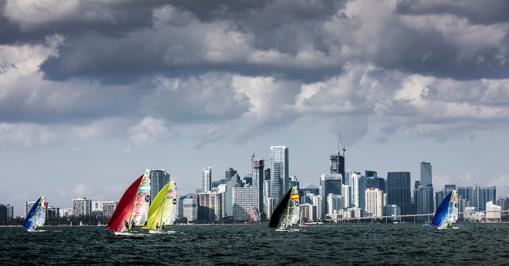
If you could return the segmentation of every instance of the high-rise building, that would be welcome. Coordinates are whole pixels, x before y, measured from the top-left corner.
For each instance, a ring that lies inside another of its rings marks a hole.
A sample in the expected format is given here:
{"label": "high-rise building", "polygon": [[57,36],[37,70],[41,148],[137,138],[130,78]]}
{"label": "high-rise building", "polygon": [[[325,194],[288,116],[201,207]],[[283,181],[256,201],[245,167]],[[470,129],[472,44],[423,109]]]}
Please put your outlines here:
{"label": "high-rise building", "polygon": [[6,224],[8,221],[12,219],[13,206],[9,205],[10,204],[4,205],[5,204],[0,204],[0,224]]}
{"label": "high-rise building", "polygon": [[63,218],[67,218],[73,216],[73,208],[60,208],[59,213],[59,217]]}
{"label": "high-rise building", "polygon": [[387,203],[390,205],[398,205],[401,209],[401,215],[410,214],[411,206],[411,201],[410,178],[411,180],[410,172],[389,172],[387,179]]}
{"label": "high-rise building", "polygon": [[289,149],[285,146],[270,146],[271,154],[271,188],[270,190],[272,198],[276,199],[276,202],[278,202],[285,192],[288,191],[289,187],[288,183],[289,179]]}
{"label": "high-rise building", "polygon": [[237,170],[234,169],[230,167],[231,168],[226,169],[225,172],[225,183],[226,183],[230,181],[232,177],[238,174]]}
{"label": "high-rise building", "polygon": [[320,188],[313,185],[312,185],[307,186],[307,187],[299,189],[300,201],[301,204],[309,203],[310,202],[307,196],[309,194],[319,195],[320,193]]}
{"label": "high-rise building", "polygon": [[434,213],[435,208],[434,207],[434,193],[432,183],[432,168],[431,163],[427,162],[421,162],[420,167],[420,171],[421,175],[420,177],[420,181],[416,181],[415,185],[414,196],[414,203],[415,209],[417,214],[429,214]]}
{"label": "high-rise building", "polygon": [[59,218],[60,212],[60,208],[53,206],[48,205],[46,211],[46,219],[49,220],[54,220]]}
{"label": "high-rise building", "polygon": [[230,177],[228,182],[226,184],[224,195],[223,207],[224,217],[232,217],[233,215],[233,204],[232,200],[233,196],[233,192],[232,188],[241,186],[240,183],[240,178],[238,174],[235,174]]}
{"label": "high-rise building", "polygon": [[150,185],[151,189],[150,194],[150,202],[154,199],[157,194],[166,184],[169,180],[170,178],[170,174],[168,173],[163,169],[157,169],[155,170],[151,170],[150,173]]}
{"label": "high-rise building", "polygon": [[113,214],[115,209],[116,209],[118,202],[114,201],[103,201],[102,206],[102,208],[103,216],[107,218],[111,217]]}
{"label": "high-rise building", "polygon": [[342,178],[341,174],[336,173],[334,174],[322,174],[320,178],[320,194],[322,201],[321,206],[322,206],[320,215],[323,219],[325,215],[331,213],[328,209],[327,198],[329,194],[341,195],[342,191],[341,192]]}
{"label": "high-rise building", "polygon": [[509,210],[509,197],[499,197],[501,198],[497,199],[497,205],[501,207],[503,211],[504,210]]}
{"label": "high-rise building", "polygon": [[[308,197],[310,201],[313,206],[316,206],[317,214],[323,213],[322,212],[322,197],[319,195],[309,194]],[[319,216],[318,218],[320,218]]]}
{"label": "high-rise building", "polygon": [[304,203],[299,205],[299,210],[301,214],[301,216],[304,222],[312,222],[317,220],[317,211],[316,206],[313,205],[308,203]]}
{"label": "high-rise building", "polygon": [[477,210],[484,211],[486,208],[486,203],[490,201],[492,202],[492,203],[496,201],[496,188],[495,186],[489,187],[482,187],[478,184],[475,184],[473,188],[473,205]]}
{"label": "high-rise building", "polygon": [[82,198],[72,199],[73,207],[73,216],[84,217],[86,217],[91,216],[92,210],[92,201],[86,197]]}
{"label": "high-rise building", "polygon": [[388,205],[384,206],[384,212],[383,210],[384,216],[397,216],[401,215],[401,208],[397,205],[391,204],[393,205]]}
{"label": "high-rise building", "polygon": [[206,167],[202,172],[202,192],[207,192],[212,190],[212,168],[210,167]]}
{"label": "high-rise building", "polygon": [[377,172],[375,171],[369,170],[365,170],[366,186],[366,188],[377,188],[383,191],[385,191],[385,179],[381,177],[378,177]]}
{"label": "high-rise building", "polygon": [[336,212],[339,212],[342,208],[343,210],[343,197],[341,196],[342,195],[329,193],[327,196],[327,215],[331,216],[330,215]]}
{"label": "high-rise building", "polygon": [[[456,189],[456,185],[450,184],[446,184],[445,186],[444,184],[444,189],[435,193],[435,209],[438,209],[439,206],[443,200],[448,194],[450,191]],[[462,209],[461,207],[460,210]]]}
{"label": "high-rise building", "polygon": [[[460,202],[463,201],[463,208],[460,207],[460,212],[463,212],[464,208],[464,207],[468,207],[473,206],[473,187],[471,186],[463,186],[457,188],[458,196]],[[441,203],[440,202],[436,202],[437,206]]]}
{"label": "high-rise building", "polygon": [[247,221],[253,218],[250,213],[255,213],[259,214],[260,212],[258,208],[259,204],[258,191],[257,187],[251,186],[242,187],[233,187],[232,190],[233,215],[233,219],[237,221]]}
{"label": "high-rise building", "polygon": [[343,197],[343,208],[349,208],[351,204],[350,200],[351,198],[351,193],[350,186],[348,185],[342,185],[341,189],[342,193],[341,194]]}
{"label": "high-rise building", "polygon": [[366,211],[367,215],[372,217],[376,217],[378,218],[383,216],[383,191],[377,188],[369,188],[365,190],[366,206]]}
{"label": "high-rise building", "polygon": [[198,219],[205,221],[220,220],[222,217],[223,210],[222,212],[223,201],[222,203],[223,196],[222,193],[209,191],[205,192],[198,193]]}
{"label": "high-rise building", "polygon": [[420,167],[420,174],[421,172],[420,180],[420,184],[423,186],[432,185],[432,166],[430,162],[421,162]]}
{"label": "high-rise building", "polygon": [[346,178],[345,171],[345,155],[344,153],[345,151],[343,147],[343,153],[342,155],[339,144],[338,142],[338,146],[337,153],[335,154],[330,155],[330,174],[341,174],[342,178],[342,183],[346,182],[345,181],[344,179]]}
{"label": "high-rise building", "polygon": [[258,205],[258,209],[260,213],[261,216],[264,211],[264,198],[265,200],[264,193],[264,160],[253,160],[252,163],[252,168],[253,186],[255,186],[256,187],[259,201]]}
{"label": "high-rise building", "polygon": [[355,207],[363,209],[365,209],[365,194],[364,192],[366,188],[366,177],[362,176],[360,172],[353,172],[350,176],[349,180],[350,188],[350,207]]}

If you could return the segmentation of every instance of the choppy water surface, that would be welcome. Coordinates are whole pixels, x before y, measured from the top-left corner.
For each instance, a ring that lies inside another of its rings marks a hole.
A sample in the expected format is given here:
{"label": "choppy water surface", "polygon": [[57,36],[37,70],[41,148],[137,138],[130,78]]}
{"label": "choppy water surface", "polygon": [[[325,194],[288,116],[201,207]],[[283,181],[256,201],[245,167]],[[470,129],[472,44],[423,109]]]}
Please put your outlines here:
{"label": "choppy water surface", "polygon": [[509,264],[509,224],[468,224],[457,230],[438,230],[411,224],[351,224],[349,225],[327,225],[311,226],[300,232],[275,232],[262,225],[219,225],[177,226],[173,228],[178,232],[172,235],[153,235],[143,238],[126,238],[113,236],[103,227],[47,227],[47,232],[39,233],[28,233],[21,228],[0,228],[0,265],[15,264],[19,265],[32,264],[141,264],[244,264],[248,265],[267,264],[388,264]]}

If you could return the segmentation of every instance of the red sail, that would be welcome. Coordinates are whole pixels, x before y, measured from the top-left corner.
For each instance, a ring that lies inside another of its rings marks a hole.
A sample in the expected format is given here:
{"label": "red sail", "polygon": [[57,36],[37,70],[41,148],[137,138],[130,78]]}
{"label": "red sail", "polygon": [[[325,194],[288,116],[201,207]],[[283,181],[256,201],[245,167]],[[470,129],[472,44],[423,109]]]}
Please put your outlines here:
{"label": "red sail", "polygon": [[108,230],[115,231],[126,231],[127,229],[125,223],[125,221],[129,222],[132,208],[133,208],[135,198],[139,187],[143,177],[142,175],[132,183],[124,193],[119,201],[115,210],[107,226]]}

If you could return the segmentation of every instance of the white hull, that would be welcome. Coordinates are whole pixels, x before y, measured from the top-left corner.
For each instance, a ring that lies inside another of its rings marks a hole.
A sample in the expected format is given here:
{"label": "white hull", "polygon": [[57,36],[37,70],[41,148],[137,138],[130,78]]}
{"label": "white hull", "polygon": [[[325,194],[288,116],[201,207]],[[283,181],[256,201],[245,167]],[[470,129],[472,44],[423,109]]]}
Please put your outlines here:
{"label": "white hull", "polygon": [[298,232],[301,230],[297,228],[286,229],[282,229],[278,228],[279,229],[275,229],[275,231],[280,232]]}
{"label": "white hull", "polygon": [[27,229],[27,232],[35,233],[42,232],[46,232],[46,230],[36,229]]}
{"label": "white hull", "polygon": [[115,231],[114,234],[115,236],[119,236],[134,237],[143,237],[147,236],[147,234],[135,232],[121,232]]}
{"label": "white hull", "polygon": [[147,231],[151,234],[173,234],[177,232],[175,231],[170,231],[172,230],[168,231],[154,230],[149,230]]}

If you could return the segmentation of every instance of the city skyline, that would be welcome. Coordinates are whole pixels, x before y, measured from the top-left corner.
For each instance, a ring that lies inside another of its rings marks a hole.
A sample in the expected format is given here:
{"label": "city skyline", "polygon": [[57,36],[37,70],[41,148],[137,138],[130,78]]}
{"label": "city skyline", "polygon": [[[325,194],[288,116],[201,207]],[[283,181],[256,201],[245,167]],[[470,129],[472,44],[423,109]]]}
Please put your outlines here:
{"label": "city skyline", "polygon": [[387,172],[406,171],[411,173],[411,185],[419,178],[419,162],[425,161],[433,164],[435,192],[446,184],[468,184],[496,185],[501,196],[509,194],[509,166],[506,155],[509,145],[505,138],[509,133],[509,66],[507,3],[495,0],[485,5],[475,1],[359,1],[216,1],[202,5],[192,1],[111,1],[103,2],[18,0],[0,2],[0,107],[0,202],[19,206],[41,195],[47,196],[50,203],[63,206],[72,198],[87,197],[107,200],[118,199],[127,185],[146,169],[165,169],[176,178],[182,192],[191,192],[200,185],[201,170],[209,166],[214,169],[214,180],[225,168],[234,167],[242,175],[251,172],[250,158],[253,153],[270,165],[269,146],[286,145],[290,152],[289,175],[298,177],[302,185],[317,184],[321,175],[330,171],[329,156],[337,152],[338,130],[346,150],[346,170],[375,170],[385,177]]}

